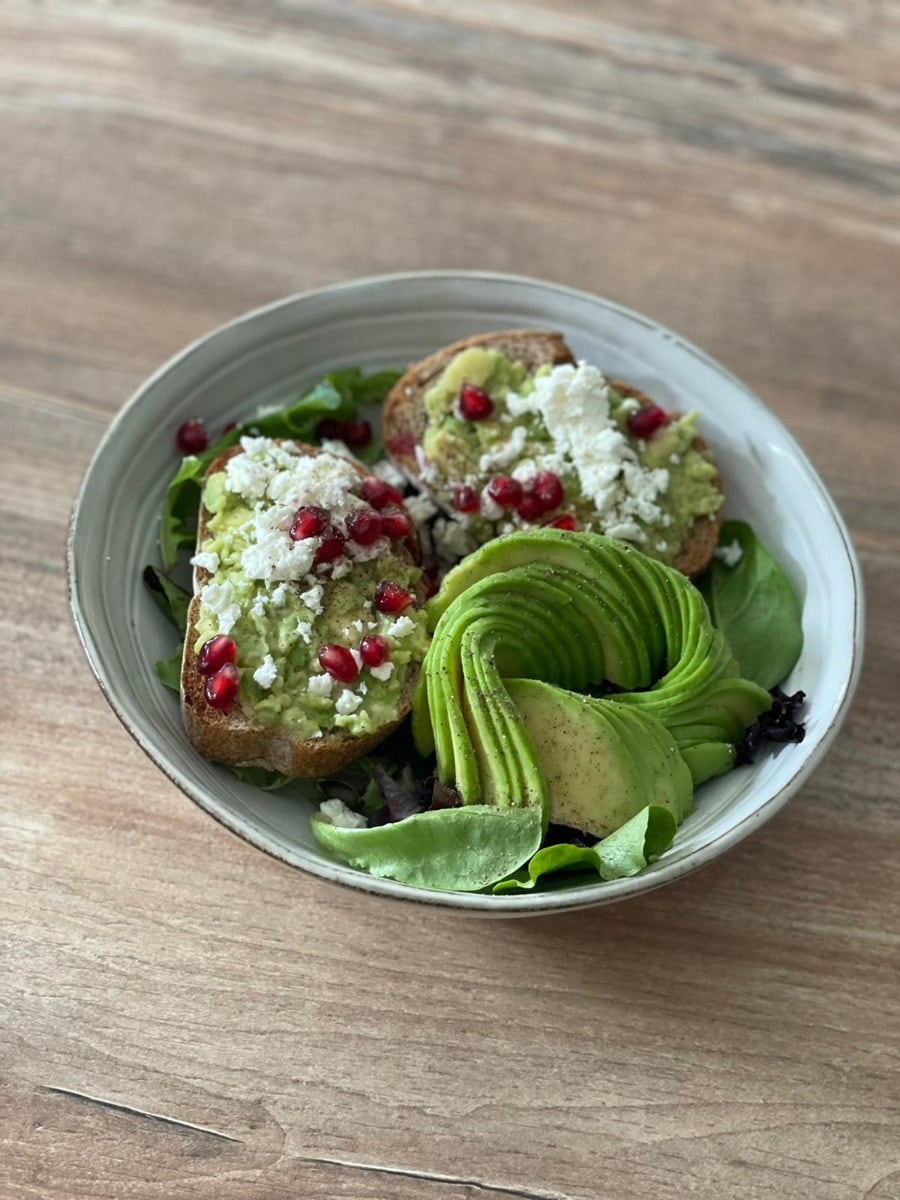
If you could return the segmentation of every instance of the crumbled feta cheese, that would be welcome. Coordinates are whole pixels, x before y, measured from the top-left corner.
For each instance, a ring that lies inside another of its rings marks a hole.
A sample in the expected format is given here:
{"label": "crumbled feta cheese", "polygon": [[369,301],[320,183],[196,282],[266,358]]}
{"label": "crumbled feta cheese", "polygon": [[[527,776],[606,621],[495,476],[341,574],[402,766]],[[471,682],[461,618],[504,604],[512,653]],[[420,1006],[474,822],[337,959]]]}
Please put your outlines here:
{"label": "crumbled feta cheese", "polygon": [[402,615],[389,625],[387,632],[388,636],[399,640],[414,632],[416,628],[415,622],[408,615]]}
{"label": "crumbled feta cheese", "polygon": [[312,637],[312,627],[311,623],[302,620],[298,620],[296,631],[297,636],[308,645],[311,641]]}
{"label": "crumbled feta cheese", "polygon": [[436,552],[441,562],[454,562],[464,557],[476,548],[476,543],[467,529],[459,521],[440,518],[434,524],[434,543]]}
{"label": "crumbled feta cheese", "polygon": [[311,676],[308,683],[308,691],[313,695],[326,698],[331,698],[334,681],[330,675],[325,673]]}
{"label": "crumbled feta cheese", "polygon": [[274,660],[271,654],[266,654],[262,664],[254,671],[253,676],[254,681],[266,690],[270,689],[278,675],[278,670]]}
{"label": "crumbled feta cheese", "polygon": [[319,807],[319,812],[333,825],[340,828],[364,828],[368,825],[366,818],[348,807],[342,800],[336,798],[323,801]]}
{"label": "crumbled feta cheese", "polygon": [[669,476],[665,468],[648,469],[642,464],[628,440],[610,416],[608,382],[597,368],[585,363],[563,364],[536,378],[533,392],[525,397],[511,392],[507,397],[507,406],[516,416],[531,413],[538,414],[554,443],[555,453],[565,456],[577,473],[582,491],[597,511],[601,530],[612,536],[638,542],[647,541],[641,525],[659,524],[664,513],[656,501],[668,488]]}
{"label": "crumbled feta cheese", "polygon": [[495,468],[508,466],[521,456],[527,437],[527,431],[524,425],[517,425],[513,429],[507,441],[501,445],[481,455],[479,461],[479,469],[482,474],[488,474]]}
{"label": "crumbled feta cheese", "polygon": [[370,470],[373,475],[382,480],[399,489],[403,489],[407,483],[406,478],[402,472],[388,459],[382,459],[371,465]]}
{"label": "crumbled feta cheese", "polygon": [[353,657],[356,664],[358,670],[362,670],[363,662],[362,657],[358,650],[351,648],[350,652]]}
{"label": "crumbled feta cheese", "polygon": [[681,462],[681,455],[675,452],[670,454],[669,459],[670,464],[678,466]]}
{"label": "crumbled feta cheese", "polygon": [[369,669],[372,676],[380,681],[387,681],[393,672],[394,668],[394,662],[388,661],[377,667],[370,667]]}
{"label": "crumbled feta cheese", "polygon": [[315,583],[306,591],[301,593],[299,598],[303,605],[309,609],[316,616],[320,615],[323,610],[323,606],[322,601],[324,593],[323,585],[319,583]]}
{"label": "crumbled feta cheese", "polygon": [[233,599],[233,585],[230,580],[226,580],[221,583],[211,583],[206,585],[201,592],[201,607],[205,609],[213,616],[217,618],[218,632],[224,634],[230,633],[240,616],[240,607]]}
{"label": "crumbled feta cheese", "polygon": [[735,539],[727,545],[718,546],[714,552],[714,556],[718,559],[724,562],[727,567],[732,568],[740,561],[743,556],[743,549],[738,539]]}
{"label": "crumbled feta cheese", "polygon": [[363,633],[364,629],[364,624],[361,619],[357,619],[352,622],[352,627],[359,633]]}
{"label": "crumbled feta cheese", "polygon": [[363,702],[363,697],[349,689],[345,688],[341,693],[335,703],[335,711],[340,715],[350,715],[356,712]]}
{"label": "crumbled feta cheese", "polygon": [[331,569],[331,575],[332,579],[337,580],[344,578],[350,574],[353,568],[353,564],[348,559],[342,559],[334,563]]}
{"label": "crumbled feta cheese", "polygon": [[359,461],[345,442],[338,439],[323,439],[320,444],[322,449],[328,453],[355,462]]}
{"label": "crumbled feta cheese", "polygon": [[266,605],[266,595],[261,591],[256,594],[250,609],[251,616],[258,618],[264,617]]}
{"label": "crumbled feta cheese", "polygon": [[429,496],[422,494],[409,497],[405,500],[405,507],[414,521],[418,524],[424,524],[438,513],[439,509]]}
{"label": "crumbled feta cheese", "polygon": [[284,583],[280,583],[271,593],[271,603],[276,606],[280,606],[284,604],[287,593]]}
{"label": "crumbled feta cheese", "polygon": [[220,565],[219,555],[214,551],[196,553],[191,559],[191,564],[207,571],[211,574],[214,574]]}

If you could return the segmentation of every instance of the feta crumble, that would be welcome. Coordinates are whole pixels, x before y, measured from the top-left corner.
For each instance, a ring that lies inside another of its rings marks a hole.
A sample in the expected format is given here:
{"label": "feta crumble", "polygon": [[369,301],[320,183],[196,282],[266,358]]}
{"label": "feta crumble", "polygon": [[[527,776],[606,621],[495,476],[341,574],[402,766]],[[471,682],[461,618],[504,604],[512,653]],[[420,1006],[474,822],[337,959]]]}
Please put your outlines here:
{"label": "feta crumble", "polygon": [[336,798],[323,801],[319,807],[319,811],[333,826],[341,828],[364,828],[368,825],[366,818],[348,807],[342,800]]}
{"label": "feta crumble", "polygon": [[729,568],[734,568],[743,556],[743,550],[738,539],[735,539],[727,545],[718,546],[714,552],[714,556],[723,562]]}
{"label": "feta crumble", "polygon": [[265,690],[270,689],[278,675],[278,669],[271,654],[266,654],[262,664],[254,671],[253,676],[254,681]]}

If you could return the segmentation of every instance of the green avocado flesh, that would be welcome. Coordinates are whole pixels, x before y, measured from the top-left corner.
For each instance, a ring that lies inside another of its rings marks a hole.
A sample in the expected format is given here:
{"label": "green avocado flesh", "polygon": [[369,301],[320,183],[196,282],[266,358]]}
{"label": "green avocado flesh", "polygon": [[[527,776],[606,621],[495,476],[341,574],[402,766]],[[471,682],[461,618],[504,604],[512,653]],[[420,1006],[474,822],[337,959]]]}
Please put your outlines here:
{"label": "green avocado flesh", "polygon": [[[658,515],[638,515],[633,533],[615,533],[613,517],[599,513],[594,495],[585,490],[587,477],[539,411],[519,411],[521,398],[535,397],[536,384],[552,371],[548,365],[530,375],[522,363],[512,361],[498,350],[475,346],[458,353],[423,397],[428,421],[422,447],[427,461],[426,478],[430,489],[453,513],[453,489],[464,484],[480,494],[496,473],[511,474],[531,463],[534,471],[552,469],[564,487],[564,499],[558,511],[573,514],[582,528],[625,538],[659,561],[673,562],[697,519],[714,516],[723,503],[716,468],[708,454],[696,444],[698,414],[694,411],[670,421],[645,440],[631,435],[627,422],[637,403],[608,385],[603,403],[609,410],[599,426],[590,421],[596,400],[589,400],[583,415],[572,409],[571,421],[585,424],[577,438],[586,444],[603,442],[605,428],[623,436],[641,469],[667,473],[664,489],[655,497]],[[480,512],[454,518],[465,526],[473,546],[529,523],[511,510],[499,515],[483,506]],[[460,388],[469,383],[486,391],[494,407],[487,419],[465,420],[459,409]]]}
{"label": "green avocado flesh", "polygon": [[[439,779],[456,785],[464,803],[514,807],[540,806],[545,819],[604,837],[650,803],[664,807],[680,822],[691,809],[693,786],[732,767],[735,742],[770,702],[768,692],[742,677],[723,636],[713,628],[704,600],[692,583],[679,573],[623,543],[600,535],[544,529],[511,534],[488,543],[449,573],[427,612],[433,635],[414,702],[413,729],[420,751],[436,753]],[[605,684],[620,689],[601,698],[582,694]]]}

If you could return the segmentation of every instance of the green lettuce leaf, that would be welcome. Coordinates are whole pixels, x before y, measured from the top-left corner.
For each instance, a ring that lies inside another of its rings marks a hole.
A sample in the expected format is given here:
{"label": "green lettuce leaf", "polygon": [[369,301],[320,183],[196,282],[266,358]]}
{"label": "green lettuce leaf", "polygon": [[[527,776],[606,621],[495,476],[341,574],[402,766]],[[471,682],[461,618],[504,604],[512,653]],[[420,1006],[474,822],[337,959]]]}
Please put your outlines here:
{"label": "green lettuce leaf", "polygon": [[727,546],[736,541],[742,550],[741,559],[732,568],[716,558],[699,584],[706,601],[714,624],[722,631],[739,665],[742,676],[769,690],[787,677],[799,658],[803,642],[801,605],[785,572],[757,538],[749,525],[741,521],[728,521],[723,524],[719,539],[719,546]]}
{"label": "green lettuce leaf", "polygon": [[325,848],[355,867],[379,876],[426,888],[468,892],[479,891],[500,880],[526,861],[539,846],[542,834],[542,814],[539,808],[504,808],[472,805],[458,808],[422,812],[395,823],[373,828],[351,829],[336,827],[318,813],[312,817],[313,834]]}
{"label": "green lettuce leaf", "polygon": [[143,580],[158,608],[183,637],[186,633],[188,609],[191,597],[187,592],[176,584],[167,576],[152,566],[147,566],[144,571]]}
{"label": "green lettuce leaf", "polygon": [[180,694],[180,683],[183,652],[183,642],[171,658],[158,661],[155,665],[156,672],[162,684]]}
{"label": "green lettuce leaf", "polygon": [[565,844],[549,846],[537,851],[525,867],[494,885],[492,891],[497,894],[537,889],[544,890],[590,882],[598,876],[605,881],[629,877],[637,874],[669,848],[675,835],[676,820],[670,811],[658,805],[650,805],[643,809],[616,831],[595,845],[588,847]]}

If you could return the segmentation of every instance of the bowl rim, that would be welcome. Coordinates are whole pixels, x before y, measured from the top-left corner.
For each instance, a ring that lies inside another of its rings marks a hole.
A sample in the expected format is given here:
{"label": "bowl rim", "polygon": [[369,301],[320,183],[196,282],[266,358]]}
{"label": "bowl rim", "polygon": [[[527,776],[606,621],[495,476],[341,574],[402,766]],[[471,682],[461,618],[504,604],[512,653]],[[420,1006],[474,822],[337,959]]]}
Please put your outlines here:
{"label": "bowl rim", "polygon": [[[774,816],[814,772],[829,751],[847,715],[860,678],[865,630],[864,586],[861,568],[846,523],[819,475],[791,432],[744,382],[695,344],[650,317],[592,292],[525,275],[479,270],[432,269],[362,276],[293,293],[247,311],[197,337],[163,363],[141,383],[113,417],[91,457],[73,503],[66,545],[67,593],[76,633],[100,690],[126,731],[172,783],[227,830],[290,868],[355,890],[473,915],[508,916],[548,915],[611,903],[660,888],[712,862]],[[303,301],[384,286],[402,286],[413,282],[451,283],[457,281],[532,288],[598,306],[658,333],[738,388],[744,397],[776,420],[806,482],[829,515],[841,539],[853,586],[851,667],[830,720],[815,745],[786,781],[750,814],[679,861],[620,880],[591,883],[568,890],[503,894],[435,891],[364,873],[341,863],[315,859],[303,864],[291,860],[275,847],[263,844],[205,800],[207,789],[194,784],[157,754],[117,697],[98,652],[97,643],[81,604],[76,554],[81,509],[96,470],[117,434],[118,428],[157,384],[202,346],[236,328]]]}

